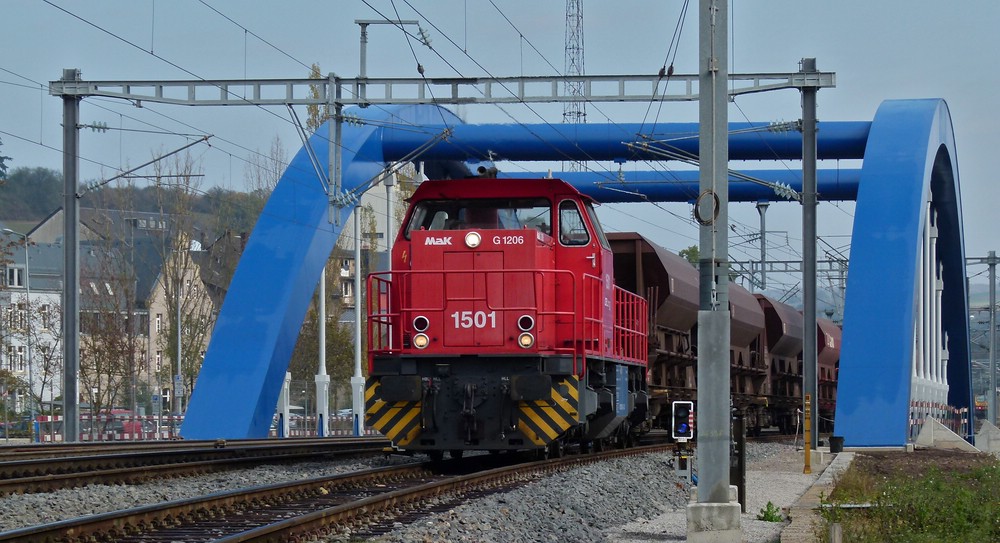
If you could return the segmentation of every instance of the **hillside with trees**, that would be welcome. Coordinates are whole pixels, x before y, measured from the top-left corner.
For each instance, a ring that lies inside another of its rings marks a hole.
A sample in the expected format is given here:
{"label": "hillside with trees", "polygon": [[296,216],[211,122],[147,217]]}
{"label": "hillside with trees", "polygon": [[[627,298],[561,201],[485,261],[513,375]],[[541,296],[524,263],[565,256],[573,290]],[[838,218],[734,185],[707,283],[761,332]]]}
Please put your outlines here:
{"label": "hillside with trees", "polygon": [[[221,231],[250,232],[268,195],[262,192],[245,193],[214,187],[204,191],[194,190],[190,198],[190,208],[183,210],[177,208],[178,198],[170,195],[182,189],[174,186],[151,184],[142,188],[132,184],[108,185],[86,193],[81,199],[81,207],[125,209],[136,211],[175,214],[182,211],[219,217],[220,223],[214,227]],[[5,181],[0,187],[0,221],[39,222],[62,206],[62,173],[46,168],[22,168],[11,169]]]}

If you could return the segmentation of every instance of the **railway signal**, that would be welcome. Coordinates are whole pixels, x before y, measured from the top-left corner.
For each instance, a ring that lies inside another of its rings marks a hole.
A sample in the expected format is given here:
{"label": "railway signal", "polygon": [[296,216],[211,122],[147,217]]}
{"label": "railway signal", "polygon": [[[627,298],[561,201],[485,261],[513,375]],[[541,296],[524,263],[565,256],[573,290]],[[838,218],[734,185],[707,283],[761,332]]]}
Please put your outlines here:
{"label": "railway signal", "polygon": [[676,440],[682,440],[686,441],[694,438],[694,406],[692,401],[674,401],[672,404],[672,437]]}

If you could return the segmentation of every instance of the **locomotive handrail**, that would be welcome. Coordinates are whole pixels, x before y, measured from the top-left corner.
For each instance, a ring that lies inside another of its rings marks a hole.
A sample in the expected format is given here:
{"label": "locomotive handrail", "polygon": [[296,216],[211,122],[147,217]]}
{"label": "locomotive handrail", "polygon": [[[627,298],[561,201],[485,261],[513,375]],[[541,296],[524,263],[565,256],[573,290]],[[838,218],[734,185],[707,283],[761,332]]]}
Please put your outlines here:
{"label": "locomotive handrail", "polygon": [[648,362],[648,310],[646,300],[628,291],[616,286],[615,291],[615,326],[614,330],[615,352],[620,358],[645,366]]}

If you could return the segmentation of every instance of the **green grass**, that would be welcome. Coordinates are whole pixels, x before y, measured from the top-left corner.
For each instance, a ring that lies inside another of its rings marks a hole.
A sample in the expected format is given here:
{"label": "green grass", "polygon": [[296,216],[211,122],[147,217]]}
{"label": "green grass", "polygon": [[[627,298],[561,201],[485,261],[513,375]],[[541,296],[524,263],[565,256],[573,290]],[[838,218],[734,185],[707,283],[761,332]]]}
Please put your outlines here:
{"label": "green grass", "polygon": [[[867,473],[853,466],[838,478],[835,491],[830,498],[823,500],[824,505],[835,506],[823,509],[823,515],[826,525],[822,527],[821,541],[828,542],[829,523],[839,522],[843,530],[843,541],[864,543],[885,541],[921,543],[942,542],[983,542],[1000,541],[1000,464],[995,463],[989,466],[973,468],[966,473],[944,472],[933,466],[920,476],[901,474],[877,474]],[[842,504],[870,504],[870,508],[844,509],[835,507]]]}

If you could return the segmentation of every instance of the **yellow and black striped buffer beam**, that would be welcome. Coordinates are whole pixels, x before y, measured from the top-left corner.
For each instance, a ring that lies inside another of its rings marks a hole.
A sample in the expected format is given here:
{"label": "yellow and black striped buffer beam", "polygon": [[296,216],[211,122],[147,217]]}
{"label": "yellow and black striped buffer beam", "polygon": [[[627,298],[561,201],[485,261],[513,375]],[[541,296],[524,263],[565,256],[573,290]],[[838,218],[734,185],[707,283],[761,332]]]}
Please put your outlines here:
{"label": "yellow and black striped buffer beam", "polygon": [[534,445],[543,446],[548,444],[568,429],[578,423],[579,379],[575,376],[569,376],[555,383],[551,390],[549,399],[545,400],[523,401],[518,403],[520,424],[519,429]]}
{"label": "yellow and black striped buffer beam", "polygon": [[369,380],[365,390],[366,412],[366,424],[374,428],[398,446],[403,447],[410,444],[420,432],[420,420],[421,402],[404,401],[398,402],[386,402],[378,396],[379,380]]}

